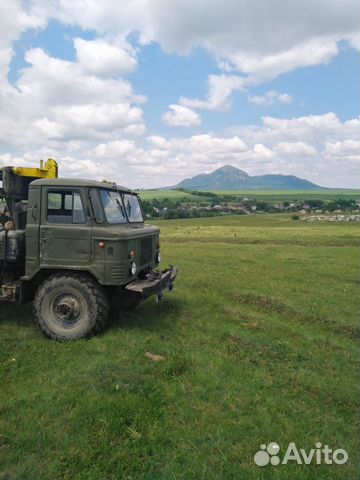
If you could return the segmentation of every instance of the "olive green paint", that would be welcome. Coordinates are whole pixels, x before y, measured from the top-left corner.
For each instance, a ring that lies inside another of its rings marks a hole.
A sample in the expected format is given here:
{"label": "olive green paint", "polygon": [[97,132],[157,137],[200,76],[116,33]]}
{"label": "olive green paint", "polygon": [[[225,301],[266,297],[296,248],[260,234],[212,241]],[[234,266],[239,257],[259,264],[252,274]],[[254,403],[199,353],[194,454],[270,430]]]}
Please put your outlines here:
{"label": "olive green paint", "polygon": [[[104,214],[101,221],[96,222],[90,205],[89,194],[90,189],[111,189],[129,193],[134,193],[125,187],[116,186],[110,183],[67,179],[42,179],[31,182],[29,190],[26,232],[26,257],[25,274],[21,279],[26,282],[31,281],[37,273],[45,269],[86,271],[93,275],[101,285],[112,286],[122,286],[136,277],[130,274],[131,259],[128,252],[135,250],[136,254],[134,259],[138,270],[150,269],[156,265],[155,259],[159,240],[159,228],[142,223],[134,223],[114,225],[108,225]],[[47,218],[47,196],[50,192],[63,191],[75,192],[80,195],[85,214],[85,223],[72,224],[48,223]],[[151,248],[144,263],[142,257],[143,239],[149,237],[147,248]]]}

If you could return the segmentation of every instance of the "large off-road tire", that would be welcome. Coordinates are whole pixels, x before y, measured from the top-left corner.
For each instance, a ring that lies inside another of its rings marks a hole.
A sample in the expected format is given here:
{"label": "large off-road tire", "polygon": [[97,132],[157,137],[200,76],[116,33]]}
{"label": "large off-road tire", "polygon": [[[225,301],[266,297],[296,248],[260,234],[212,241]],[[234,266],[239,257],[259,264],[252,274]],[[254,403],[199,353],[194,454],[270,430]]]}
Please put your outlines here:
{"label": "large off-road tire", "polygon": [[51,276],[42,283],[36,292],[33,305],[35,321],[43,332],[51,338],[61,341],[74,340],[90,336],[100,331],[104,326],[108,317],[109,305],[107,296],[103,288],[90,277],[84,274],[70,273],[59,273]]}

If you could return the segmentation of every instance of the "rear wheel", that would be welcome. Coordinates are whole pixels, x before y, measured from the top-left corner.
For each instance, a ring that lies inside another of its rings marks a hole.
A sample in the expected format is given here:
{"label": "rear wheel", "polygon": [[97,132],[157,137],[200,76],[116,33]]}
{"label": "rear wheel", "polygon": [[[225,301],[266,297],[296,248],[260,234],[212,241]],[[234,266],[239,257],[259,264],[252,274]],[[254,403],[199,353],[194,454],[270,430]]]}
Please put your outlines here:
{"label": "rear wheel", "polygon": [[104,326],[108,316],[109,305],[107,296],[102,287],[95,282],[92,278],[84,274],[61,273],[53,275],[43,282],[36,293],[34,301],[34,313],[35,321],[43,332],[50,337],[61,341],[74,340],[90,336],[100,331]]}

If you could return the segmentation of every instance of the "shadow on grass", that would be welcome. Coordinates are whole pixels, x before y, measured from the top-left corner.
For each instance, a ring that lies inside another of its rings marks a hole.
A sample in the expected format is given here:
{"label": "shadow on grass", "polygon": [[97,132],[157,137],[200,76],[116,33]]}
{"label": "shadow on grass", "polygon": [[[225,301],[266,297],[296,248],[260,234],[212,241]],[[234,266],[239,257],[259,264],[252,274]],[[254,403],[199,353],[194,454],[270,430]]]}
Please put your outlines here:
{"label": "shadow on grass", "polygon": [[32,303],[28,303],[24,305],[20,305],[9,303],[0,303],[0,322],[2,325],[9,324],[15,324],[28,327],[29,326],[34,326],[33,320],[32,307]]}
{"label": "shadow on grass", "polygon": [[117,329],[133,329],[138,328],[146,330],[168,331],[173,329],[173,325],[180,319],[183,308],[182,302],[174,298],[168,300],[167,298],[157,303],[154,298],[149,298],[130,311],[110,311],[108,326],[106,330]]}
{"label": "shadow on grass", "polygon": [[[149,298],[132,310],[127,312],[111,310],[107,324],[103,331],[105,332],[117,329],[133,329],[137,328],[147,330],[167,331],[172,330],[173,326],[180,317],[182,309],[182,303],[175,299],[166,299],[157,303],[154,298]],[[36,328],[34,324],[32,309],[32,303],[21,305],[6,303],[0,304],[0,325],[18,326]]]}

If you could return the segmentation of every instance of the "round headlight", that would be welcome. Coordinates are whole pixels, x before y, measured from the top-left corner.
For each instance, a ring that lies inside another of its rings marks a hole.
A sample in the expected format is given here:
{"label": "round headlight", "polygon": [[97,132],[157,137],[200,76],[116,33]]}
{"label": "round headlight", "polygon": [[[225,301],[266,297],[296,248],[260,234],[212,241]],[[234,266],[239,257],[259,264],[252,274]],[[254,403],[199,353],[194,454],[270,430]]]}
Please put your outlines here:
{"label": "round headlight", "polygon": [[136,273],[137,269],[136,263],[134,262],[132,262],[130,266],[130,271],[132,276],[133,274],[133,277]]}
{"label": "round headlight", "polygon": [[160,263],[161,261],[161,255],[159,250],[156,255],[156,263]]}

